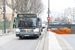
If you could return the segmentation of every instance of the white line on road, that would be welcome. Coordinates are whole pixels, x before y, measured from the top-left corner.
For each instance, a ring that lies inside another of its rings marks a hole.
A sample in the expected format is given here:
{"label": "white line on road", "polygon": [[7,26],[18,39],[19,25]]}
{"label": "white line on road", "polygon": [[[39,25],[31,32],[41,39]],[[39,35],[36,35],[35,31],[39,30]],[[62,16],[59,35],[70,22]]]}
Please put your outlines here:
{"label": "white line on road", "polygon": [[73,50],[73,47],[71,46],[70,45],[62,36],[56,34],[57,40],[58,40],[60,45],[62,48],[62,50]]}

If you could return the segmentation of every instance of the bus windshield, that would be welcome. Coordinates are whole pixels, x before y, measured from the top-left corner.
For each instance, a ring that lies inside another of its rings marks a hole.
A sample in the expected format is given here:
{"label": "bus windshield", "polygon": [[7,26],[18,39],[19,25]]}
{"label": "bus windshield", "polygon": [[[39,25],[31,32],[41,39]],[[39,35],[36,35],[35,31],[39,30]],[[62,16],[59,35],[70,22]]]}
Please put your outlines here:
{"label": "bus windshield", "polygon": [[25,28],[32,27],[36,27],[37,25],[36,24],[37,18],[18,18],[18,27],[21,28]]}

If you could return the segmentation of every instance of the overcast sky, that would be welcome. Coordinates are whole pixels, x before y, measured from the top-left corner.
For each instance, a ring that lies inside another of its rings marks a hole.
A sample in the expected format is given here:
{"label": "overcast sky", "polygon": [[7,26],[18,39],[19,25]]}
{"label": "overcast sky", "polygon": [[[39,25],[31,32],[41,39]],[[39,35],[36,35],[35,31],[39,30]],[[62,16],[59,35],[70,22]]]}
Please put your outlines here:
{"label": "overcast sky", "polygon": [[[51,10],[60,11],[69,7],[72,7],[70,8],[75,7],[75,1],[73,0],[50,0],[50,8]],[[48,7],[48,0],[43,0],[45,6]]]}
{"label": "overcast sky", "polygon": [[[67,9],[68,7],[72,8],[75,7],[75,0],[50,0],[50,11],[51,11],[57,11],[56,14],[59,14],[57,12],[60,12],[65,10],[63,9]],[[44,14],[42,19],[47,21],[47,19],[46,19],[48,15],[47,16],[48,4],[48,0],[43,0],[44,5],[45,9],[45,14]],[[54,13],[55,13],[55,12],[54,12]]]}

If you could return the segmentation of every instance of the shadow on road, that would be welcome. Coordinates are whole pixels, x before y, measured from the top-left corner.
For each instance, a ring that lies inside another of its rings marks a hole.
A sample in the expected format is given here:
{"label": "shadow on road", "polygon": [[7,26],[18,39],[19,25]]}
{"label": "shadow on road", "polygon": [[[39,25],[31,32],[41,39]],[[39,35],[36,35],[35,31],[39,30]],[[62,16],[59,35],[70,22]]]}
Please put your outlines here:
{"label": "shadow on road", "polygon": [[19,37],[18,40],[37,40],[39,38],[29,37],[25,37],[21,39]]}

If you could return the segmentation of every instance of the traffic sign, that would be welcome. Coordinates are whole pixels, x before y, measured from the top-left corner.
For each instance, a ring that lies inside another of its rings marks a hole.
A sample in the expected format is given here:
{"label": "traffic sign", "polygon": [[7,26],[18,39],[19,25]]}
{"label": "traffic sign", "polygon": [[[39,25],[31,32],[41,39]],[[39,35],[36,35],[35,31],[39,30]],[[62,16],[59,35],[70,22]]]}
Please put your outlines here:
{"label": "traffic sign", "polygon": [[68,22],[70,21],[65,21]]}
{"label": "traffic sign", "polygon": [[47,17],[47,20],[50,20],[50,17]]}
{"label": "traffic sign", "polygon": [[48,28],[48,32],[49,31],[52,29]]}

